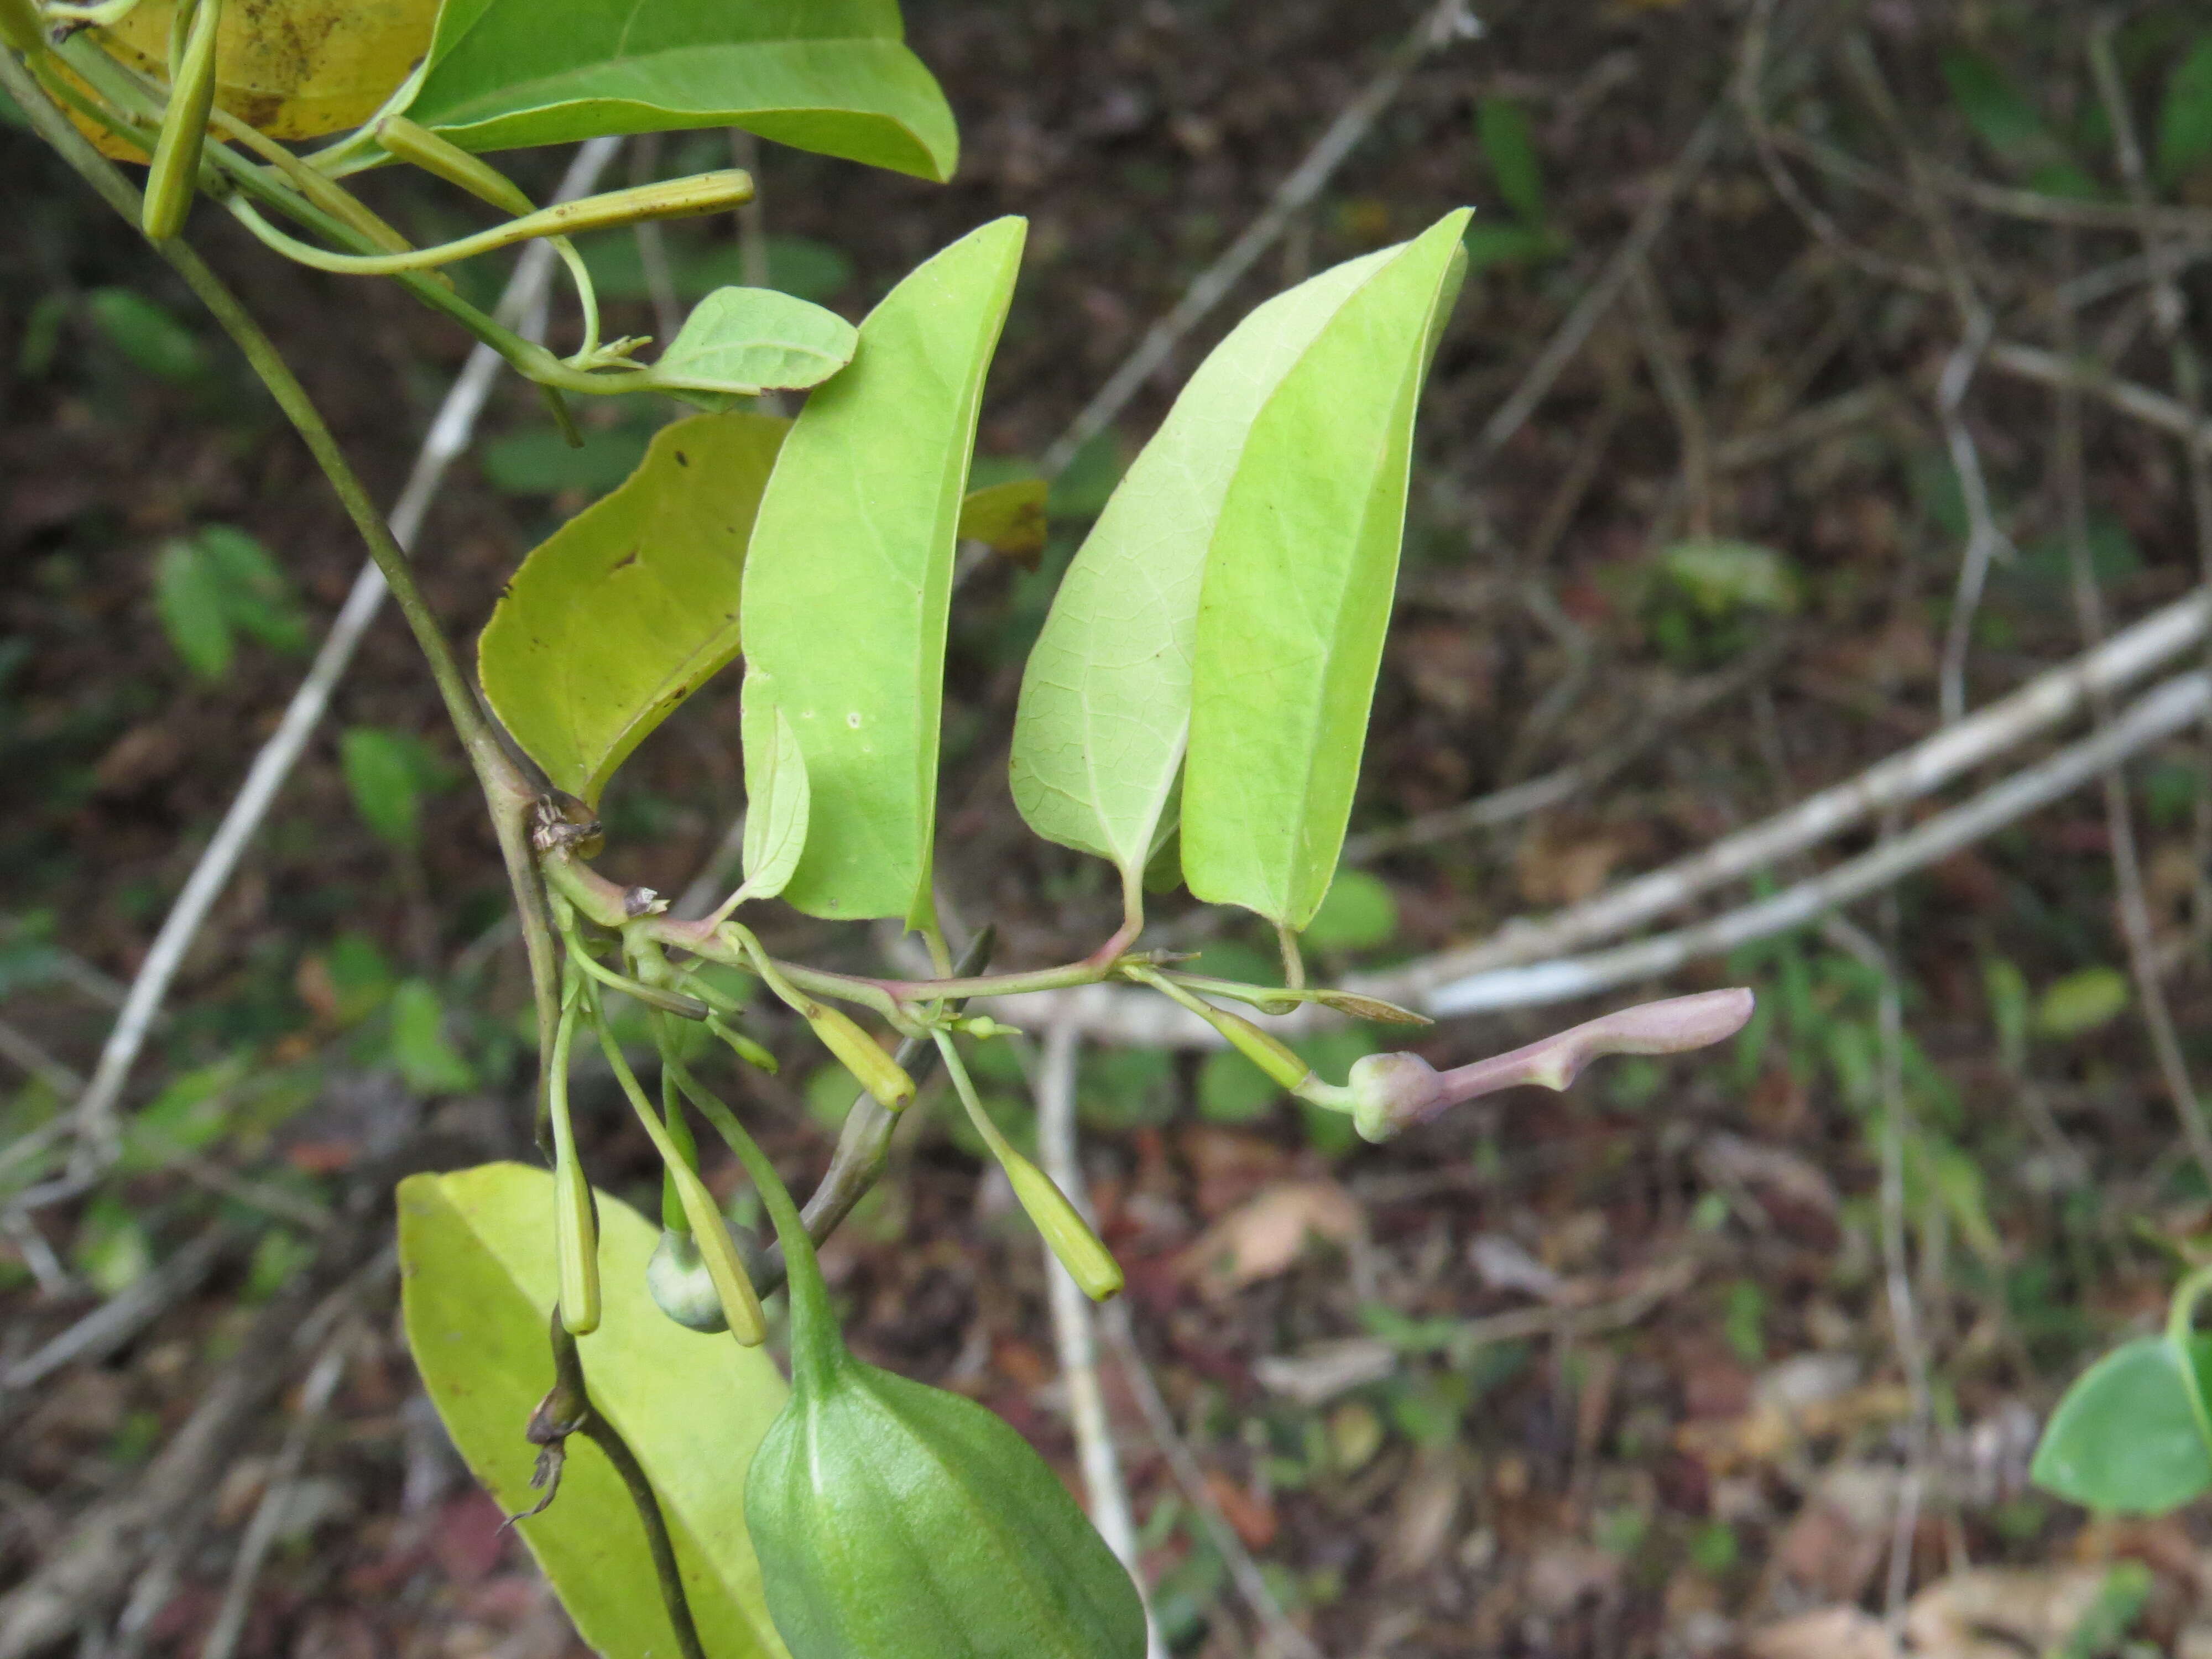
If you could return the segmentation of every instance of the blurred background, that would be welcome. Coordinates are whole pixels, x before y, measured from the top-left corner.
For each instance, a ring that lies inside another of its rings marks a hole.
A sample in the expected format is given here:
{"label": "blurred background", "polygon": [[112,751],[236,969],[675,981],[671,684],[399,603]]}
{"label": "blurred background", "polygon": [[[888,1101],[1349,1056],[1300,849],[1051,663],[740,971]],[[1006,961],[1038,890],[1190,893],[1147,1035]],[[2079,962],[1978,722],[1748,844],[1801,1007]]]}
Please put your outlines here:
{"label": "blurred background", "polygon": [[[2212,1538],[2199,1516],[2099,1521],[2031,1489],[2027,1461],[2060,1389],[2212,1247],[2212,1149],[2195,1091],[2212,1078],[2202,582],[2212,536],[2197,349],[2212,228],[2212,23],[2192,4],[1680,0],[1455,4],[913,0],[908,33],[961,120],[960,175],[941,188],[738,138],[757,207],[586,244],[614,332],[648,333],[714,286],[766,282],[858,318],[911,264],[992,216],[1030,216],[1028,260],[988,389],[976,482],[1052,472],[1049,543],[1026,561],[973,550],[951,624],[938,873],[955,932],[995,924],[1000,967],[1081,956],[1119,920],[1106,866],[1030,836],[1004,781],[1020,669],[1066,559],[1190,368],[1261,298],[1473,202],[1470,276],[1425,394],[1400,588],[1346,871],[1309,940],[1317,968],[1466,1007],[1417,1039],[1438,1065],[1498,1051],[1635,997],[1747,983],[1760,1012],[1731,1046],[1480,1102],[1379,1149],[1281,1097],[1243,1062],[1096,1018],[1074,1033],[1084,1170],[1131,1288],[1097,1365],[1163,1635],[1177,1654],[1234,1656],[2212,1654]],[[179,971],[128,1081],[123,1161],[96,1182],[70,1176],[70,1111],[159,929],[349,592],[362,556],[326,486],[205,315],[140,243],[11,119],[0,145],[0,1653],[547,1658],[578,1647],[523,1551],[445,1442],[398,1333],[387,1191],[401,1172],[528,1154],[527,988],[489,830],[398,617],[378,619]],[[863,1356],[988,1403],[1073,1478],[1075,1446],[1036,1240],[958,1115],[924,1098],[880,1187],[824,1254]],[[384,501],[399,494],[468,342],[392,288],[279,266],[203,206],[193,234],[261,313]],[[512,376],[497,383],[416,540],[422,579],[456,640],[471,639],[525,551],[630,470],[672,404],[599,400],[574,451]],[[607,799],[605,871],[674,896],[716,876],[742,797],[732,673],[653,737]],[[723,1075],[782,1167],[811,1182],[854,1085],[770,1005],[751,1026],[787,1061],[781,1077]],[[583,1085],[595,1179],[649,1210],[659,1164],[603,1078]],[[1151,935],[1236,978],[1274,973],[1268,939],[1176,896]],[[364,194],[417,240],[478,222],[447,191],[395,174]],[[631,143],[608,162],[609,184],[732,164],[723,133]],[[894,941],[775,913],[771,948],[828,965],[878,963]],[[994,1114],[1035,1145],[1022,1054],[982,1053]],[[1401,1036],[1342,1026],[1300,1040],[1327,1074]],[[508,157],[543,200],[570,156]],[[508,274],[492,258],[453,272],[486,305]]]}

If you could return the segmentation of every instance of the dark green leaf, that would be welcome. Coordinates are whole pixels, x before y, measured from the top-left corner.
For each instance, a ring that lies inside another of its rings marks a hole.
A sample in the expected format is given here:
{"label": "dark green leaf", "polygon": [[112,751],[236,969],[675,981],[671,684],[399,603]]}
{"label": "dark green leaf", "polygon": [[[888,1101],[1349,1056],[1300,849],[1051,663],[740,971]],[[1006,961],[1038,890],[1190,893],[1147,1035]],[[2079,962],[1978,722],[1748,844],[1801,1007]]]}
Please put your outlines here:
{"label": "dark green leaf", "polygon": [[476,1080],[473,1070],[445,1036],[445,1000],[428,980],[411,979],[403,981],[393,993],[390,1005],[392,1061],[412,1090],[425,1095],[455,1093],[472,1088]]}
{"label": "dark green leaf", "polygon": [[2160,176],[2172,184],[2212,155],[2212,33],[2199,38],[2168,77],[2160,114],[2157,163]]}
{"label": "dark green leaf", "polygon": [[1955,47],[1942,53],[1941,67],[1954,100],[1978,138],[2002,160],[2026,160],[2051,143],[2039,114],[1999,66],[1983,54]]}
{"label": "dark green leaf", "polygon": [[273,556],[258,540],[230,526],[210,525],[198,531],[194,540],[217,579],[228,620],[235,627],[262,643],[285,653],[298,653],[307,647],[309,633],[290,580]]}
{"label": "dark green leaf", "polygon": [[424,767],[418,740],[410,734],[358,726],[345,731],[341,739],[342,768],[358,813],[379,837],[394,848],[411,851],[418,845]]}
{"label": "dark green leaf", "polygon": [[593,803],[617,768],[659,723],[738,652],[740,579],[756,507],[788,423],[769,416],[732,413],[697,416],[662,428],[632,479],[565,525],[527,558],[499,603],[479,644],[479,678],[495,714],[557,787]]}
{"label": "dark green leaf", "polygon": [[1547,216],[1540,169],[1528,117],[1516,102],[1499,95],[1481,99],[1475,112],[1480,141],[1501,196],[1530,228],[1540,227]]}
{"label": "dark green leaf", "polygon": [[210,682],[220,681],[227,673],[234,656],[234,642],[220,579],[204,553],[194,543],[179,540],[166,544],[155,560],[156,609],[173,648],[197,678]]}
{"label": "dark green leaf", "polygon": [[739,126],[774,141],[941,181],[952,174],[958,145],[951,115],[933,77],[902,41],[902,27],[894,0],[657,0],[653,6],[611,6],[596,0],[447,0],[441,12],[426,77],[408,112],[413,118],[475,151],[564,143],[594,136],[697,127]]}
{"label": "dark green leaf", "polygon": [[194,384],[205,375],[210,364],[208,351],[192,331],[160,305],[127,288],[108,287],[93,289],[87,296],[87,304],[97,330],[134,366],[161,380],[181,386]]}
{"label": "dark green leaf", "polygon": [[550,426],[538,425],[503,436],[483,447],[479,462],[493,487],[511,495],[551,495],[568,489],[596,495],[614,489],[634,472],[643,460],[653,434],[648,428],[632,425],[585,429],[582,447],[572,447]]}
{"label": "dark green leaf", "polygon": [[[784,1400],[784,1385],[767,1352],[686,1330],[663,1316],[649,1300],[644,1276],[659,1231],[627,1205],[603,1193],[597,1197],[603,1320],[578,1345],[595,1405],[612,1421],[644,1468],[666,1515],[692,1610],[706,1650],[718,1659],[784,1659],[768,1618],[742,1510],[744,1479],[755,1449]],[[413,1176],[398,1192],[404,1315],[409,1341],[431,1398],[471,1471],[510,1513],[531,1508],[542,1495],[529,1485],[536,1450],[520,1430],[554,1379],[546,1328],[556,1291],[550,1174],[511,1163],[445,1174]],[[594,1445],[572,1436],[557,1501],[518,1527],[588,1644],[611,1659],[668,1659],[677,1652],[641,1530],[622,1482]]]}
{"label": "dark green leaf", "polygon": [[[2165,1514],[2212,1490],[2212,1464],[2191,1395],[2197,1382],[2186,1363],[2163,1336],[2135,1339],[2100,1359],[2073,1383],[2051,1417],[2037,1449],[2030,1474],[2037,1485],[2058,1496],[2105,1512]],[[2193,1343],[2201,1370],[2209,1340],[2197,1337]]]}

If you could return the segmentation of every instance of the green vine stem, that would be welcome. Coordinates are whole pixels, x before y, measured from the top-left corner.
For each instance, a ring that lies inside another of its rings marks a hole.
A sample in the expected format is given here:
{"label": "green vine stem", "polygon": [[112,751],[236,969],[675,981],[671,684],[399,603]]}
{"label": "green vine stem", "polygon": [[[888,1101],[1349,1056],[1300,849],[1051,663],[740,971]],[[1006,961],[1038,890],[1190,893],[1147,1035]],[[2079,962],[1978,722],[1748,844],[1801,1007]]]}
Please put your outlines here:
{"label": "green vine stem", "polygon": [[[487,801],[519,913],[532,983],[541,1062],[540,1099],[558,1016],[558,976],[550,919],[527,837],[526,817],[538,793],[507,754],[483,714],[407,559],[316,407],[272,342],[234,294],[180,237],[149,245],[173,269],[223,327],[309,449],[385,579],[429,666],[434,682]],[[119,215],[136,226],[143,211],[141,194],[77,131],[14,53],[0,50],[0,82],[36,132]]]}

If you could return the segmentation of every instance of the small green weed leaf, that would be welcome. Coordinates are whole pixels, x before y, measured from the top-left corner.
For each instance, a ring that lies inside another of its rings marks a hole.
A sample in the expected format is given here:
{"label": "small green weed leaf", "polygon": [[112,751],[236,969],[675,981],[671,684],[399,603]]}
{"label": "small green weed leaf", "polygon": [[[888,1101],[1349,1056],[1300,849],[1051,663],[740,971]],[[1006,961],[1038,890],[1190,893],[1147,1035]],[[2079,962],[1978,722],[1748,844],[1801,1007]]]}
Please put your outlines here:
{"label": "small green weed leaf", "polygon": [[516,495],[551,495],[571,489],[597,496],[623,483],[643,460],[652,436],[651,429],[625,425],[605,428],[584,428],[582,447],[570,447],[557,430],[541,423],[505,434],[482,447],[477,457],[488,481],[501,493]]}
{"label": "small green weed leaf", "polygon": [[1502,198],[1530,228],[1541,227],[1547,216],[1540,170],[1530,125],[1525,112],[1512,100],[1499,96],[1482,98],[1476,108],[1476,124],[1480,142]]}
{"label": "small green weed leaf", "polygon": [[963,501],[957,528],[958,539],[981,542],[997,552],[1016,557],[1030,557],[1042,551],[1048,535],[1047,507],[1050,487],[1043,478],[1018,478],[970,491]]}
{"label": "small green weed leaf", "polygon": [[234,657],[234,635],[240,632],[283,652],[297,653],[306,647],[307,627],[291,584],[276,561],[257,540],[234,527],[213,524],[164,547],[155,562],[156,606],[172,645],[196,675],[212,683],[224,677]]}
{"label": "small green weed leaf", "polygon": [[741,717],[748,811],[742,848],[745,884],[756,898],[773,898],[782,891],[797,866],[807,838],[811,805],[808,775],[797,736],[782,708],[757,690],[755,681],[747,679]]}
{"label": "small green weed leaf", "polygon": [[594,136],[735,125],[772,141],[941,181],[952,174],[958,139],[951,114],[935,81],[905,45],[896,0],[781,0],[735,6],[724,0],[662,0],[650,7],[605,5],[599,0],[447,0],[441,9],[425,79],[407,112],[461,146],[477,151],[567,143]]}
{"label": "small green weed leaf", "polygon": [[1558,233],[1549,228],[1509,222],[1470,225],[1464,239],[1471,273],[1494,268],[1530,264],[1559,257],[1568,246]]}
{"label": "small green weed leaf", "polygon": [[1461,243],[1469,214],[1462,209],[1389,253],[1337,311],[1254,419],[1205,564],[1193,660],[1192,714],[1181,818],[1183,873],[1194,896],[1244,906],[1285,927],[1301,928],[1311,919],[1334,875],[1351,806],[1395,585],[1407,486],[1413,418],[1429,356],[1465,269]]}
{"label": "small green weed leaf", "polygon": [[771,388],[801,388],[814,386],[842,369],[851,359],[857,337],[854,326],[833,312],[772,289],[725,287],[710,293],[693,308],[677,336],[650,369],[653,383],[666,389],[744,395]]}
{"label": "small green weed leaf", "polygon": [[980,228],[915,269],[864,319],[853,365],[812,393],[791,432],[763,497],[748,557],[744,639],[749,677],[781,706],[798,733],[812,790],[807,846],[783,897],[805,912],[837,919],[908,915],[927,900],[934,815],[945,644],[956,538],[984,378],[1013,289],[1026,223],[1009,216]]}
{"label": "small green weed leaf", "polygon": [[2094,966],[2070,973],[2046,987],[2036,1006],[2036,1028],[2040,1036],[2063,1040],[2085,1034],[2106,1024],[2125,1011],[2131,999],[2130,981],[2124,972],[2112,966]]}
{"label": "small green weed leaf", "polygon": [[342,768],[357,812],[380,839],[398,850],[412,851],[418,844],[425,769],[419,740],[410,734],[370,727],[351,727],[343,733],[340,744]]}
{"label": "small green weed leaf", "polygon": [[631,479],[570,520],[526,558],[500,600],[479,643],[478,677],[494,711],[556,787],[595,804],[608,779],[640,742],[738,650],[740,576],[757,506],[789,422],[769,416],[738,412],[692,417],[661,429]]}
{"label": "small green weed leaf", "polygon": [[1942,54],[1942,70],[1954,101],[1976,135],[1998,158],[2011,161],[2030,158],[2051,143],[2039,115],[2002,69],[1986,56],[1962,48],[1953,48]]}
{"label": "small green weed leaf", "polygon": [[2000,1272],[2005,1265],[2004,1245],[1989,1212],[1984,1172],[1968,1153],[1955,1146],[1939,1145],[1929,1147],[1930,1168],[1936,1190],[1958,1232],[1984,1265]]}
{"label": "small green weed leaf", "polygon": [[[594,1401],[627,1441],[660,1498],[700,1636],[708,1652],[732,1659],[783,1659],[784,1650],[768,1618],[742,1510],[745,1475],[757,1444],[782,1405],[786,1388],[765,1352],[687,1330],[660,1315],[644,1281],[659,1231],[627,1205],[603,1192],[597,1198],[602,1315],[599,1328],[578,1340]],[[410,1177],[398,1188],[399,1240],[407,1337],[430,1396],[472,1473],[509,1513],[529,1509],[543,1496],[528,1485],[536,1452],[520,1430],[554,1379],[547,1334],[557,1273],[550,1245],[553,1184],[549,1172],[511,1163]],[[518,1527],[589,1647],[611,1659],[663,1659],[677,1651],[644,1538],[622,1481],[593,1443],[571,1437],[557,1501]]]}
{"label": "small green weed leaf", "polygon": [[2161,179],[2171,185],[2212,155],[2212,33],[2200,37],[2169,76],[2160,112],[2157,164]]}
{"label": "small green weed leaf", "polygon": [[476,1081],[473,1069],[445,1035],[445,1000],[429,981],[416,978],[404,981],[394,990],[390,1003],[392,1061],[410,1088],[422,1095],[455,1093],[472,1088]]}
{"label": "small green weed leaf", "polygon": [[180,540],[167,544],[156,557],[155,574],[156,610],[172,647],[197,678],[212,684],[227,676],[234,655],[234,643],[217,573],[194,542]]}
{"label": "small green weed leaf", "polygon": [[[1261,305],[1241,322],[1193,374],[1161,427],[1100,507],[1085,500],[1064,506],[1056,483],[1053,508],[1075,517],[1096,511],[1098,518],[1063,578],[1025,669],[1010,763],[1012,795],[1025,820],[1039,836],[1110,860],[1128,877],[1144,870],[1174,824],[1167,811],[1178,787],[1191,720],[1192,674],[1202,577],[1253,424],[1278,386],[1354,293],[1392,257],[1390,249],[1336,266]],[[1085,449],[1111,461],[1113,453],[1095,444]]]}
{"label": "small green weed leaf", "polygon": [[95,1290],[106,1297],[118,1295],[149,1273],[155,1264],[152,1246],[142,1220],[132,1207],[115,1197],[103,1195],[92,1201],[78,1224],[72,1255],[75,1266]]}
{"label": "small green weed leaf", "polygon": [[1389,887],[1381,879],[1364,871],[1340,868],[1304,932],[1306,944],[1324,950],[1364,950],[1386,945],[1396,933],[1399,920],[1398,904]]}
{"label": "small green weed leaf", "polygon": [[[2030,1470],[2034,1483],[2057,1496],[2105,1512],[2163,1514],[2212,1491],[2212,1453],[2208,1451],[2192,1396],[2197,1385],[2192,1364],[2161,1335],[2133,1340],[2100,1358],[2070,1387],[2045,1429]],[[2208,1339],[2192,1339],[2195,1368],[2202,1369]]]}
{"label": "small green weed leaf", "polygon": [[1798,605],[1797,582],[1787,559],[1774,549],[1744,542],[1705,538],[1685,540],[1668,547],[1661,556],[1661,569],[1699,611],[1709,617],[1722,617],[1747,608],[1790,615]]}
{"label": "small green weed leaf", "polygon": [[102,336],[137,368],[171,385],[189,386],[202,380],[209,371],[211,361],[206,347],[189,328],[158,303],[127,288],[105,287],[91,290],[85,300],[94,324]]}
{"label": "small green weed leaf", "polygon": [[1984,985],[1997,1037],[2000,1060],[2008,1069],[2016,1073],[2025,1066],[2032,1013],[2032,1001],[2027,977],[2018,965],[2008,958],[1994,957],[1985,962],[1984,969]]}

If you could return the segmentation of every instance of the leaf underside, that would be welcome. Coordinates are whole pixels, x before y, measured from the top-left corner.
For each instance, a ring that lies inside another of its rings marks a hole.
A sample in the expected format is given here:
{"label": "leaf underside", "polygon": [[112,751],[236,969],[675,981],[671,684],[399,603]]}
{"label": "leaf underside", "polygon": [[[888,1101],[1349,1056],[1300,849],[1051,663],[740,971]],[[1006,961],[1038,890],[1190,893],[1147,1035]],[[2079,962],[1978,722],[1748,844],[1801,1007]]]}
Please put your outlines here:
{"label": "leaf underside", "polygon": [[804,758],[796,733],[785,713],[749,678],[744,690],[741,720],[746,789],[746,818],[742,848],[744,883],[755,898],[776,897],[787,884],[805,848],[811,814],[811,792]]}
{"label": "leaf underside", "polygon": [[1063,578],[1024,672],[1009,771],[1017,808],[1040,836],[1108,859],[1128,876],[1152,857],[1182,764],[1190,720],[1192,670],[1201,575],[1253,422],[1282,380],[1352,293],[1392,253],[1389,249],[1330,269],[1255,309],[1191,376],[1164,423],[1123,477]]}
{"label": "leaf underside", "polygon": [[957,532],[984,377],[1012,292],[1024,235],[1024,221],[1006,217],[980,228],[908,274],[862,323],[853,366],[812,393],[792,431],[761,503],[746,569],[746,683],[780,704],[798,735],[811,785],[811,811],[805,849],[782,897],[808,914],[844,919],[912,915],[927,904],[934,812],[945,631]]}
{"label": "leaf underside", "polygon": [[659,0],[610,5],[604,0],[447,0],[440,16],[428,72],[409,111],[413,118],[476,151],[564,143],[596,136],[696,127],[737,125],[773,141],[940,181],[956,167],[958,142],[951,115],[934,80],[906,46],[895,0]]}
{"label": "leaf underside", "polygon": [[[599,1261],[605,1297],[601,1327],[579,1343],[593,1399],[639,1458],[661,1500],[699,1632],[708,1652],[733,1659],[786,1659],[767,1613],[757,1565],[744,1526],[742,1496],[751,1455],[784,1401],[786,1386],[765,1352],[687,1330],[659,1314],[644,1283],[658,1231],[627,1204],[599,1194]],[[521,1430],[554,1378],[546,1330],[557,1286],[550,1243],[551,1176],[517,1164],[496,1164],[452,1173],[410,1176],[398,1188],[400,1252],[407,1337],[430,1396],[471,1472],[509,1513],[530,1508],[540,1495],[528,1486],[536,1453]],[[620,1478],[593,1444],[573,1436],[556,1501],[519,1528],[588,1644],[611,1659],[663,1659],[677,1651],[641,1528]]]}
{"label": "leaf underside", "polygon": [[564,526],[526,559],[499,602],[479,643],[478,677],[495,714],[556,787],[595,804],[608,778],[642,739],[738,650],[740,575],[757,507],[789,422],[770,416],[742,412],[696,416],[661,428],[631,478]]}
{"label": "leaf underside", "polygon": [[797,389],[812,386],[842,369],[850,360],[858,337],[852,325],[834,312],[775,289],[725,286],[710,292],[696,305],[672,342],[650,369],[654,383],[669,388],[747,396],[767,388]]}
{"label": "leaf underside", "polygon": [[1202,579],[1194,657],[1192,719],[1182,808],[1182,858],[1186,883],[1199,899],[1241,905],[1288,927],[1303,927],[1328,891],[1348,818],[1395,584],[1405,507],[1414,411],[1430,353],[1463,270],[1464,210],[1448,215],[1370,273],[1290,370],[1255,419],[1224,501]]}

